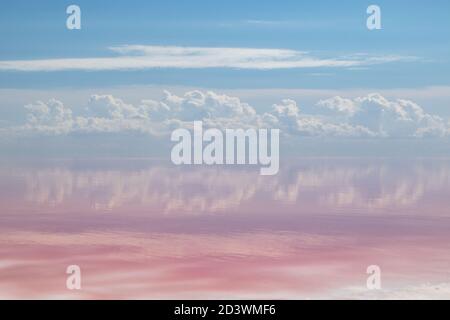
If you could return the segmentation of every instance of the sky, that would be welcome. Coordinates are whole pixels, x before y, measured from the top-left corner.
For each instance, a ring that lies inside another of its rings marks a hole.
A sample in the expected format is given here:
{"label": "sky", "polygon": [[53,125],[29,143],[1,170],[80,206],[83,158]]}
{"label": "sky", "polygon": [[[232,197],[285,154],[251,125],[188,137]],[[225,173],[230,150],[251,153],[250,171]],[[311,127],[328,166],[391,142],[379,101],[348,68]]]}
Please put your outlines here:
{"label": "sky", "polygon": [[[450,4],[449,0],[299,1],[193,1],[14,0],[0,3],[0,208],[0,298],[239,298],[448,298],[450,290],[449,267],[450,109]],[[271,176],[260,176],[260,166],[177,166],[171,161],[171,133],[180,128],[192,129],[194,121],[202,121],[203,129],[280,129],[280,171]],[[83,291],[68,291],[65,285],[68,265],[79,265],[83,270]],[[367,267],[374,264],[382,268],[384,291],[366,291]],[[68,5],[81,7],[81,30],[69,30],[66,26]],[[381,11],[381,30],[367,29],[368,6],[377,4]]]}
{"label": "sky", "polygon": [[[227,123],[239,119],[236,125],[252,126],[271,116],[276,123],[264,124],[270,127],[278,126],[289,134],[301,137],[377,138],[448,137],[450,130],[450,70],[448,37],[450,32],[450,4],[446,1],[434,1],[432,5],[425,1],[346,1],[342,4],[331,1],[310,2],[302,1],[229,1],[223,2],[201,1],[120,1],[112,3],[108,1],[42,1],[38,2],[14,1],[3,5],[0,15],[1,48],[0,53],[0,131],[3,143],[14,145],[13,136],[24,133],[28,139],[45,136],[45,141],[58,136],[65,141],[76,134],[120,134],[138,133],[163,134],[173,127],[173,121],[184,122],[196,118],[187,106],[196,105],[200,110],[199,117],[205,120],[205,114],[218,118],[228,117]],[[67,30],[66,25],[66,7],[76,3],[81,9],[81,30]],[[374,3],[381,8],[381,30],[368,30],[366,8]],[[240,112],[246,108],[257,115],[251,119],[242,119]],[[170,106],[169,114],[161,115],[161,109]],[[102,117],[94,111],[96,107],[104,110]],[[146,118],[139,122],[136,117]]]}
{"label": "sky", "polygon": [[425,1],[377,1],[382,11],[382,30],[369,32],[366,27],[366,7],[372,3],[364,1],[349,1],[337,4],[331,1],[312,2],[294,1],[271,2],[267,1],[229,1],[225,2],[197,1],[186,3],[179,1],[136,1],[111,3],[107,1],[78,1],[82,14],[82,30],[65,29],[66,7],[72,3],[64,1],[42,1],[36,4],[25,1],[16,1],[4,5],[0,14],[1,20],[0,25],[2,42],[1,61],[70,58],[104,58],[118,55],[110,47],[134,45],[214,48],[218,47],[279,49],[309,52],[312,57],[335,59],[362,54],[381,58],[398,57],[396,61],[370,66],[370,71],[366,70],[367,65],[336,68],[329,67],[301,68],[288,68],[280,70],[237,70],[233,68],[198,68],[186,70],[175,68],[140,69],[127,72],[110,71],[89,73],[83,72],[32,73],[1,72],[0,84],[5,87],[92,86],[143,84],[188,85],[229,88],[244,87],[290,87],[328,88],[333,87],[403,87],[440,86],[449,84],[449,47],[445,40],[450,35],[449,4],[445,1],[436,1],[431,5]]}

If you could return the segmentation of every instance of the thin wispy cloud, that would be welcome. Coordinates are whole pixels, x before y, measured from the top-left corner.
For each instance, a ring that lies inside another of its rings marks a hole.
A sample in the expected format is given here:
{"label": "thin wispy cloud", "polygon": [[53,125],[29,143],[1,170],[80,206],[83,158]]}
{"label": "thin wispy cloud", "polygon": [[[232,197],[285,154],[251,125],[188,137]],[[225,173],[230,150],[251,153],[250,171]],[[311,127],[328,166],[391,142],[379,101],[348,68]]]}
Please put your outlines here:
{"label": "thin wispy cloud", "polygon": [[407,62],[417,59],[413,57],[394,55],[381,55],[375,56],[358,54],[341,57],[320,57],[308,52],[285,49],[237,48],[195,47],[166,46],[124,45],[125,46],[110,47],[109,50],[117,56],[106,57],[72,58],[41,59],[31,60],[12,60],[0,61],[0,71],[14,71],[33,72],[44,71],[48,72],[55,71],[68,71],[72,70],[85,71],[130,70],[141,70],[159,68],[194,69],[213,68],[255,69],[260,70],[306,68],[344,68],[359,67],[394,62]]}

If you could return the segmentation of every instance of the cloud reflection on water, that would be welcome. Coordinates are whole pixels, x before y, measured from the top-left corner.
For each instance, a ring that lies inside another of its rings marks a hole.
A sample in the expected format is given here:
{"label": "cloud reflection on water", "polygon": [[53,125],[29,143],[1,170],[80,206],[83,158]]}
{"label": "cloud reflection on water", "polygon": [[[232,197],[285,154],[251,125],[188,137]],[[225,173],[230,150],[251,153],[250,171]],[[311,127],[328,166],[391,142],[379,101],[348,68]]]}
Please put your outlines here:
{"label": "cloud reflection on water", "polygon": [[[448,295],[450,279],[450,249],[449,220],[450,160],[416,160],[296,159],[282,166],[279,176],[263,177],[256,172],[237,168],[192,168],[188,170],[142,160],[125,162],[103,161],[99,163],[61,161],[30,165],[1,166],[1,178],[0,273],[0,297],[47,298],[269,298],[359,297],[380,298],[429,296],[441,298]],[[78,293],[65,290],[65,268],[71,264],[81,265],[83,272],[83,290]],[[365,268],[371,264],[381,265],[384,290],[380,292],[368,292],[365,288]]]}

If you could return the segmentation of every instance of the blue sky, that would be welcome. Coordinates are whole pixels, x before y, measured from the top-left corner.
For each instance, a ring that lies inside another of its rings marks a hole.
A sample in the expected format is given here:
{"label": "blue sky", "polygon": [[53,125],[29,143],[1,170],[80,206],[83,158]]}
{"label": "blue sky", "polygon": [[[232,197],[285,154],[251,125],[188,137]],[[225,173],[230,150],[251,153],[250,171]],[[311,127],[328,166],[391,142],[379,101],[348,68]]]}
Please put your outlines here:
{"label": "blue sky", "polygon": [[81,87],[146,84],[157,85],[183,85],[222,88],[376,88],[440,86],[449,84],[450,65],[449,61],[450,5],[448,1],[433,1],[432,5],[425,1],[376,1],[382,11],[382,30],[370,31],[366,28],[366,8],[373,2],[363,1],[347,1],[338,3],[334,1],[167,1],[76,1],[82,11],[82,30],[67,30],[65,26],[67,1],[14,1],[3,5],[0,15],[0,31],[2,46],[0,57],[1,61],[61,58],[89,58],[115,56],[108,48],[112,46],[129,45],[209,47],[287,49],[307,52],[317,57],[332,58],[364,53],[373,56],[388,56],[417,57],[414,61],[399,61],[356,68],[288,68],[280,70],[242,70],[234,68],[198,68],[185,70],[169,68],[127,71],[75,72],[71,71],[47,72],[30,72],[0,71],[0,87],[37,87],[41,88],[62,86]]}
{"label": "blue sky", "polygon": [[[293,139],[289,148],[298,151],[311,138],[332,139],[323,143],[310,142],[313,150],[352,150],[358,154],[367,139],[391,139],[390,150],[438,150],[437,154],[450,154],[447,146],[450,133],[450,1],[439,1],[291,1],[18,1],[2,3],[0,14],[0,143],[4,152],[44,152],[67,149],[72,152],[91,144],[114,146],[115,153],[127,154],[124,144],[130,146],[138,140],[147,152],[148,134],[153,140],[151,146],[161,147],[161,138],[177,126],[185,127],[194,118],[222,126],[230,123],[247,127],[264,125],[280,129]],[[380,6],[382,30],[369,31],[366,26],[367,7],[373,4]],[[81,30],[68,30],[66,8],[74,3],[81,8]],[[365,148],[374,152],[387,144],[372,141],[376,146]],[[412,140],[420,140],[421,148],[410,145]],[[407,143],[396,144],[395,139],[406,139]]]}

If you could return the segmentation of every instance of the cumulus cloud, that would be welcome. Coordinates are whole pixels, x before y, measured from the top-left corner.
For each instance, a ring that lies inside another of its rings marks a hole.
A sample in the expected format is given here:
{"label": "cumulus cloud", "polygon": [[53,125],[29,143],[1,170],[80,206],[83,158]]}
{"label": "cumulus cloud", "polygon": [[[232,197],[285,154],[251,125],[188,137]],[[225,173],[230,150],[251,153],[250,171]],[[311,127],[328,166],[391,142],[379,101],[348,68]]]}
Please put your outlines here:
{"label": "cumulus cloud", "polygon": [[405,137],[446,136],[449,132],[448,122],[439,116],[433,115],[426,113],[422,107],[411,101],[403,99],[399,99],[392,101],[389,100],[379,94],[374,93],[363,97],[358,97],[354,99],[346,99],[338,96],[330,99],[319,101],[317,105],[318,107],[327,111],[332,111],[337,116],[340,121],[344,121],[350,125],[357,125],[367,129],[371,133],[376,136],[387,137]]}
{"label": "cumulus cloud", "polygon": [[205,127],[212,127],[221,129],[232,128],[279,128],[284,136],[297,137],[305,136],[342,137],[368,137],[377,138],[400,137],[415,138],[448,136],[450,127],[448,121],[436,115],[429,114],[418,104],[405,99],[389,100],[379,94],[374,94],[350,99],[337,96],[329,99],[319,101],[316,105],[313,113],[305,114],[295,100],[284,99],[265,112],[257,112],[256,108],[238,98],[210,91],[193,90],[179,96],[165,90],[163,99],[157,100],[143,100],[136,104],[132,104],[110,95],[92,95],[83,108],[72,109],[60,101],[52,99],[47,102],[38,101],[25,106],[28,113],[26,123],[15,130],[20,132],[54,134],[89,133],[117,133],[134,132],[157,136],[169,134],[173,130],[180,127],[191,128],[194,120],[202,120]]}
{"label": "cumulus cloud", "polygon": [[124,103],[121,99],[115,98],[110,95],[92,95],[89,100],[87,110],[92,116],[99,118],[126,119],[134,118],[140,116],[139,110],[130,104]]}
{"label": "cumulus cloud", "polygon": [[165,46],[125,45],[108,48],[117,56],[103,57],[43,59],[27,60],[14,60],[0,61],[0,70],[7,71],[56,71],[79,70],[95,71],[110,70],[139,70],[157,68],[222,68],[259,69],[263,70],[272,69],[305,68],[312,68],[323,67],[340,68],[357,67],[401,61],[412,61],[418,58],[393,55],[373,56],[360,54],[341,57],[319,57],[307,52],[286,49],[236,48],[192,47]]}
{"label": "cumulus cloud", "polygon": [[25,130],[36,131],[43,133],[58,134],[69,133],[73,127],[72,110],[66,107],[62,102],[55,99],[51,99],[45,103],[41,101],[26,105],[25,108],[28,111],[27,116],[27,122],[24,128]]}

